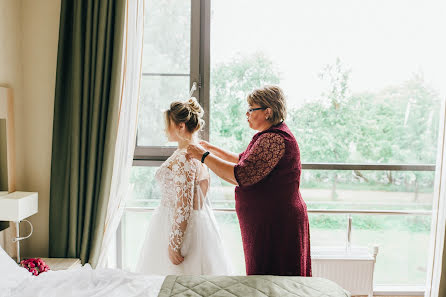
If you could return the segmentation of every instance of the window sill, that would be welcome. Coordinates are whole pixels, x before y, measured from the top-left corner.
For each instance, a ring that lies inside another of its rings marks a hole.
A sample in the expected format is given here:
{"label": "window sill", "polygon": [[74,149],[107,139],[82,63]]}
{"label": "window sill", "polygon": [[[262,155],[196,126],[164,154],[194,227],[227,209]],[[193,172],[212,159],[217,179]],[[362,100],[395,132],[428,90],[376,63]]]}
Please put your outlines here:
{"label": "window sill", "polygon": [[374,296],[424,296],[425,292],[425,287],[423,286],[399,285],[401,286],[395,285],[378,285],[374,286]]}

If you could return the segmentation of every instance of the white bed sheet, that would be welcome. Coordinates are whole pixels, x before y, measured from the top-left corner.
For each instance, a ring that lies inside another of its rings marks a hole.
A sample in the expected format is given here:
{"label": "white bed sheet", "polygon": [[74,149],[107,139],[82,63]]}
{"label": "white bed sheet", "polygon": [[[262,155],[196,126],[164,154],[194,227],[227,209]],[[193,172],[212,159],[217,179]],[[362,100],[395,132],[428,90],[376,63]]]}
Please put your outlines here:
{"label": "white bed sheet", "polygon": [[74,297],[97,297],[101,296],[114,297],[154,297],[158,296],[160,289],[166,276],[154,276],[131,273],[116,269],[93,269],[88,265],[70,270],[54,271],[49,271],[36,276],[26,277],[13,287],[5,290],[0,290],[0,297]]}

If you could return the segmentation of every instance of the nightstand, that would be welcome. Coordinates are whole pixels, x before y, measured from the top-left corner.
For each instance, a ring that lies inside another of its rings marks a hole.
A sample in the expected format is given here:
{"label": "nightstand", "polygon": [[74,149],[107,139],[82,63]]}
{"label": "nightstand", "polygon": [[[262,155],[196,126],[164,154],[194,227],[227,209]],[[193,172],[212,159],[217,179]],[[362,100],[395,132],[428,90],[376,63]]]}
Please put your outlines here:
{"label": "nightstand", "polygon": [[82,265],[80,259],[74,258],[42,258],[43,261],[49,266],[50,270],[54,271],[61,270],[67,270],[83,266]]}

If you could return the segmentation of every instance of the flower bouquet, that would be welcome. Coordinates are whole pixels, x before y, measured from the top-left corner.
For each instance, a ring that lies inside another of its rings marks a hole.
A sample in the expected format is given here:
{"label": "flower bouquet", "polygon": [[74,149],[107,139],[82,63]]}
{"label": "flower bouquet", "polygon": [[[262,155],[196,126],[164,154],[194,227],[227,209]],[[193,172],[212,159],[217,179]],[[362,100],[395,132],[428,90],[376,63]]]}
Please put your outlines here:
{"label": "flower bouquet", "polygon": [[25,268],[29,271],[35,276],[39,275],[39,274],[47,271],[50,270],[49,266],[45,264],[45,263],[42,259],[38,258],[29,258],[31,259],[22,260],[20,263],[21,266]]}

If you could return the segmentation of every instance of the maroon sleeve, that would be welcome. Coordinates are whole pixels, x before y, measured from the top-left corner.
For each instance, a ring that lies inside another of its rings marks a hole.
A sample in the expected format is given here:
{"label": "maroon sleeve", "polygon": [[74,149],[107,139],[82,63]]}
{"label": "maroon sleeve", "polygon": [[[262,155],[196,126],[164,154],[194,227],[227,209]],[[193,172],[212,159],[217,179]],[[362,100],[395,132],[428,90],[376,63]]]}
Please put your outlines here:
{"label": "maroon sleeve", "polygon": [[275,133],[265,133],[260,136],[253,145],[247,156],[234,167],[234,174],[237,181],[240,186],[252,185],[260,181],[268,175],[274,168],[282,157],[285,151],[285,145],[283,137]]}

